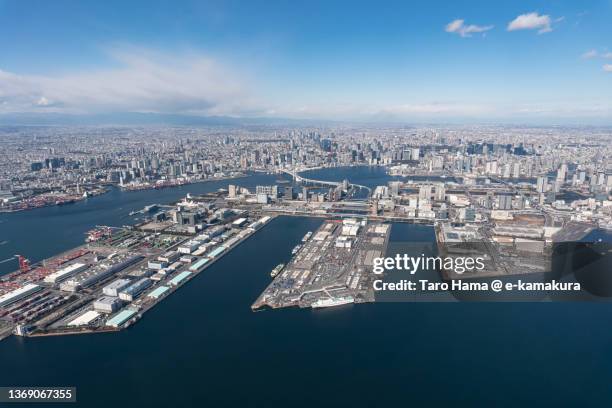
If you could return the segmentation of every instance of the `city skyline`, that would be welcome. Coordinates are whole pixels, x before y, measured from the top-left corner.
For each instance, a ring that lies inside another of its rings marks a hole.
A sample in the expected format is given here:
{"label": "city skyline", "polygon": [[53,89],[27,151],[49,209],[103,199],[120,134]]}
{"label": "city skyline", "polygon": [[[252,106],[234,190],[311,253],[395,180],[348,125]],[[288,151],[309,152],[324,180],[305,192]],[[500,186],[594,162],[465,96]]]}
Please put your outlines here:
{"label": "city skyline", "polygon": [[168,4],[133,3],[128,6],[110,2],[83,6],[65,3],[39,4],[34,10],[25,3],[0,1],[0,46],[4,52],[0,65],[0,122],[9,123],[35,122],[50,117],[80,121],[92,116],[109,123],[126,114],[176,115],[180,117],[223,117],[365,122],[510,123],[612,125],[612,52],[610,20],[612,5],[611,1],[573,2],[515,2],[503,5],[469,1],[453,3],[442,10],[434,4],[395,4],[377,8],[365,3],[312,3],[301,5],[280,3],[242,4],[219,2]]}

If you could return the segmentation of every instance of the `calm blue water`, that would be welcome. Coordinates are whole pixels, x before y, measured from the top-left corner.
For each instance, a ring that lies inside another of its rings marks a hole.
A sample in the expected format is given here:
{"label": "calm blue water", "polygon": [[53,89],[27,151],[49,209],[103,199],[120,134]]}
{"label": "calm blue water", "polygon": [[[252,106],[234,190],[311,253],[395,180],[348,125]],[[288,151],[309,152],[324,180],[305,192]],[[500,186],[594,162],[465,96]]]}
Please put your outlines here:
{"label": "calm blue water", "polygon": [[387,185],[388,182],[394,180],[404,180],[404,178],[397,176],[392,176],[388,175],[384,167],[374,166],[358,166],[354,167],[340,167],[332,169],[322,169],[306,171],[299,174],[311,179],[340,182],[346,179],[352,182],[372,188],[372,189],[379,185]]}
{"label": "calm blue water", "polygon": [[386,185],[390,181],[398,180],[403,181],[409,181],[454,182],[458,182],[454,177],[424,176],[417,175],[401,176],[392,176],[388,174],[385,167],[379,166],[356,166],[352,167],[339,167],[332,169],[321,169],[305,171],[301,173],[305,177],[318,180],[335,181],[340,181],[347,179],[352,182],[372,188],[372,189],[379,185]]}
{"label": "calm blue water", "polygon": [[[321,221],[316,219],[279,217],[151,311],[141,321],[123,333],[27,339],[13,337],[0,343],[0,385],[77,385],[79,406],[103,407],[118,406],[177,407],[187,406],[238,407],[286,406],[297,407],[330,406],[354,407],[403,406],[609,406],[612,402],[612,331],[610,327],[611,305],[583,303],[380,303],[314,311],[293,309],[251,313],[250,305],[270,281],[269,272],[275,265],[289,259],[291,250],[306,231],[315,229]],[[124,221],[112,219],[150,203],[167,201],[182,197],[190,189],[183,189],[174,196],[171,190],[145,192],[103,196],[79,205],[9,215],[2,218],[19,217],[23,225],[8,234],[1,223],[2,233],[20,242],[22,252],[39,259],[55,251],[46,246],[62,249],[82,241],[82,233],[97,223],[121,225]],[[412,235],[422,240],[423,231],[407,226],[400,239],[406,240]],[[62,221],[71,220],[70,233],[59,233],[49,226],[61,225]],[[31,231],[41,234],[32,241],[18,237]]]}

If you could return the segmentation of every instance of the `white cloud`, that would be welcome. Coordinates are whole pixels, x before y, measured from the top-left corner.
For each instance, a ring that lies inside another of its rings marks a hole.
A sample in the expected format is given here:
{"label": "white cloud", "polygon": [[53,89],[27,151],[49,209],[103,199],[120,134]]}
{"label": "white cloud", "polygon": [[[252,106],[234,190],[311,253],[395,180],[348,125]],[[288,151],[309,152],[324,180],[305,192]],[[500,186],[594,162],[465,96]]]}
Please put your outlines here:
{"label": "white cloud", "polygon": [[43,96],[39,98],[39,99],[36,103],[36,105],[41,106],[48,106],[52,105],[52,102],[47,99],[47,98]]}
{"label": "white cloud", "polygon": [[463,26],[464,20],[462,19],[457,19],[446,25],[445,32],[458,32]]}
{"label": "white cloud", "polygon": [[[514,20],[509,23],[507,29],[509,31],[538,29],[538,34],[546,33],[552,31],[552,21],[550,15],[540,15],[536,12],[532,12],[517,16]],[[557,21],[562,21],[563,17],[554,20]]]}
{"label": "white cloud", "polygon": [[218,114],[232,115],[252,109],[252,102],[246,86],[237,74],[213,58],[197,54],[181,55],[160,54],[141,49],[113,50],[111,56],[116,67],[87,72],[80,72],[55,76],[21,75],[0,70],[0,112],[44,111],[75,113],[116,112],[124,111],[143,112]]}
{"label": "white cloud", "polygon": [[458,19],[453,21],[446,25],[445,30],[446,32],[459,34],[462,37],[470,37],[474,33],[483,33],[492,29],[494,27],[491,25],[486,26],[470,25],[465,25],[463,19]]}
{"label": "white cloud", "polygon": [[612,52],[606,51],[605,50],[600,52],[595,49],[591,49],[580,56],[584,59],[590,59],[599,58],[608,59],[612,59]]}
{"label": "white cloud", "polygon": [[[197,115],[266,116],[315,119],[378,120],[394,119],[401,120],[451,118],[475,118],[512,116],[516,110],[497,102],[482,100],[475,102],[469,100],[470,95],[447,101],[436,101],[415,99],[401,100],[390,103],[368,97],[360,104],[351,99],[351,102],[332,102],[327,94],[306,102],[303,97],[292,95],[274,103],[251,94],[250,88],[256,88],[257,83],[252,83],[242,72],[238,73],[218,60],[202,54],[161,54],[143,50],[123,50],[112,51],[113,67],[58,75],[24,75],[0,70],[0,113],[23,112],[93,113],[138,112],[176,113]],[[559,111],[558,107],[544,105],[530,108],[551,115]],[[606,104],[598,114],[577,110],[577,115],[610,115],[612,111]],[[461,36],[461,29],[466,27],[462,21],[450,28]],[[261,89],[260,97],[270,97],[272,92]],[[572,112],[572,106],[569,102],[562,112]],[[612,64],[603,65],[603,70],[612,72]]]}

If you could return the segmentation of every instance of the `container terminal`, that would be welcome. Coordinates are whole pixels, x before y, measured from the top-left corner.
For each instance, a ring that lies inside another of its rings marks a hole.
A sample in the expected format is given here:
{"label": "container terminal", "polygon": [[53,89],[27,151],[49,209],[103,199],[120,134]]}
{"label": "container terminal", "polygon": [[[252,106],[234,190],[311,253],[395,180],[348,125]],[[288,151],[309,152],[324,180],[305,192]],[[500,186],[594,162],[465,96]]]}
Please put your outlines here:
{"label": "container terminal", "polygon": [[[0,340],[13,334],[29,337],[111,332],[126,328],[141,318],[143,314],[202,272],[268,223],[272,216],[253,217],[241,211],[209,208],[190,220],[195,222],[160,223],[155,231],[149,231],[150,221],[134,226],[119,228],[100,226],[88,233],[84,244],[67,252],[32,265],[24,256],[17,255],[20,270],[0,277]],[[179,209],[179,213],[187,212]]]}
{"label": "container terminal", "polygon": [[353,218],[347,218],[340,220],[326,220],[314,234],[307,234],[291,261],[280,272],[273,270],[274,279],[252,306],[253,311],[264,308],[278,308],[296,306],[304,308],[309,307],[314,308],[336,306],[351,303],[375,302],[374,292],[372,283],[375,278],[372,269],[374,258],[385,255],[392,225],[378,222],[371,223]]}
{"label": "container terminal", "polygon": [[552,247],[553,241],[548,237],[544,237],[544,229],[537,225],[529,224],[506,226],[502,224],[486,225],[453,225],[449,223],[439,223],[434,227],[439,255],[444,258],[460,258],[468,256],[474,258],[480,258],[484,265],[483,269],[466,270],[459,273],[451,269],[440,269],[441,277],[446,280],[499,277],[543,273],[551,271],[552,263]]}

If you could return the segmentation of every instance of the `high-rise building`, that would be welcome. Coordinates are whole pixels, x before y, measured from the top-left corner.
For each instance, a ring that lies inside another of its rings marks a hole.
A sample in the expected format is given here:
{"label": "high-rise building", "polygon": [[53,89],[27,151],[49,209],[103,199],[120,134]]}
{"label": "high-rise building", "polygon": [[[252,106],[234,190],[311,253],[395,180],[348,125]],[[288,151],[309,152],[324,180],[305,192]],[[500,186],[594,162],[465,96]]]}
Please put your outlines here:
{"label": "high-rise building", "polygon": [[445,185],[442,183],[436,185],[435,198],[438,201],[445,201],[446,196]]}
{"label": "high-rise building", "polygon": [[285,188],[284,195],[284,199],[287,200],[292,200],[293,198],[293,187],[291,186],[286,186]]}
{"label": "high-rise building", "polygon": [[506,163],[503,168],[503,178],[510,178],[511,174],[511,167],[509,163]]}
{"label": "high-rise building", "polygon": [[276,185],[273,185],[269,186],[256,186],[256,194],[266,194],[272,197],[273,198],[277,198],[278,196],[278,186]]}
{"label": "high-rise building", "polygon": [[431,185],[422,185],[419,189],[419,199],[422,200],[427,199],[427,200],[431,199],[431,189],[432,191]]}
{"label": "high-rise building", "polygon": [[499,204],[498,208],[501,210],[511,210],[512,208],[512,196],[510,195],[499,195]]}
{"label": "high-rise building", "polygon": [[537,178],[537,187],[536,185],[537,192],[541,193],[545,193],[547,190],[547,178],[543,176],[541,176]]}
{"label": "high-rise building", "polygon": [[557,173],[557,180],[561,181],[561,182],[565,181],[567,173],[567,164],[563,163],[560,167]]}
{"label": "high-rise building", "polygon": [[474,208],[465,208],[464,217],[465,221],[475,221],[476,217],[476,209]]}
{"label": "high-rise building", "polygon": [[378,201],[376,200],[372,200],[370,211],[371,215],[375,215],[374,216],[378,215]]}
{"label": "high-rise building", "polygon": [[498,162],[496,161],[490,161],[486,163],[485,167],[485,171],[487,174],[491,174],[496,175],[498,172]]}
{"label": "high-rise building", "polygon": [[235,198],[237,195],[237,186],[235,185],[231,185],[230,183],[229,188],[229,198]]}
{"label": "high-rise building", "polygon": [[400,181],[395,181],[394,182],[390,182],[391,195],[394,197],[399,196]]}
{"label": "high-rise building", "polygon": [[604,185],[605,183],[605,173],[601,172],[598,174],[597,185]]}

